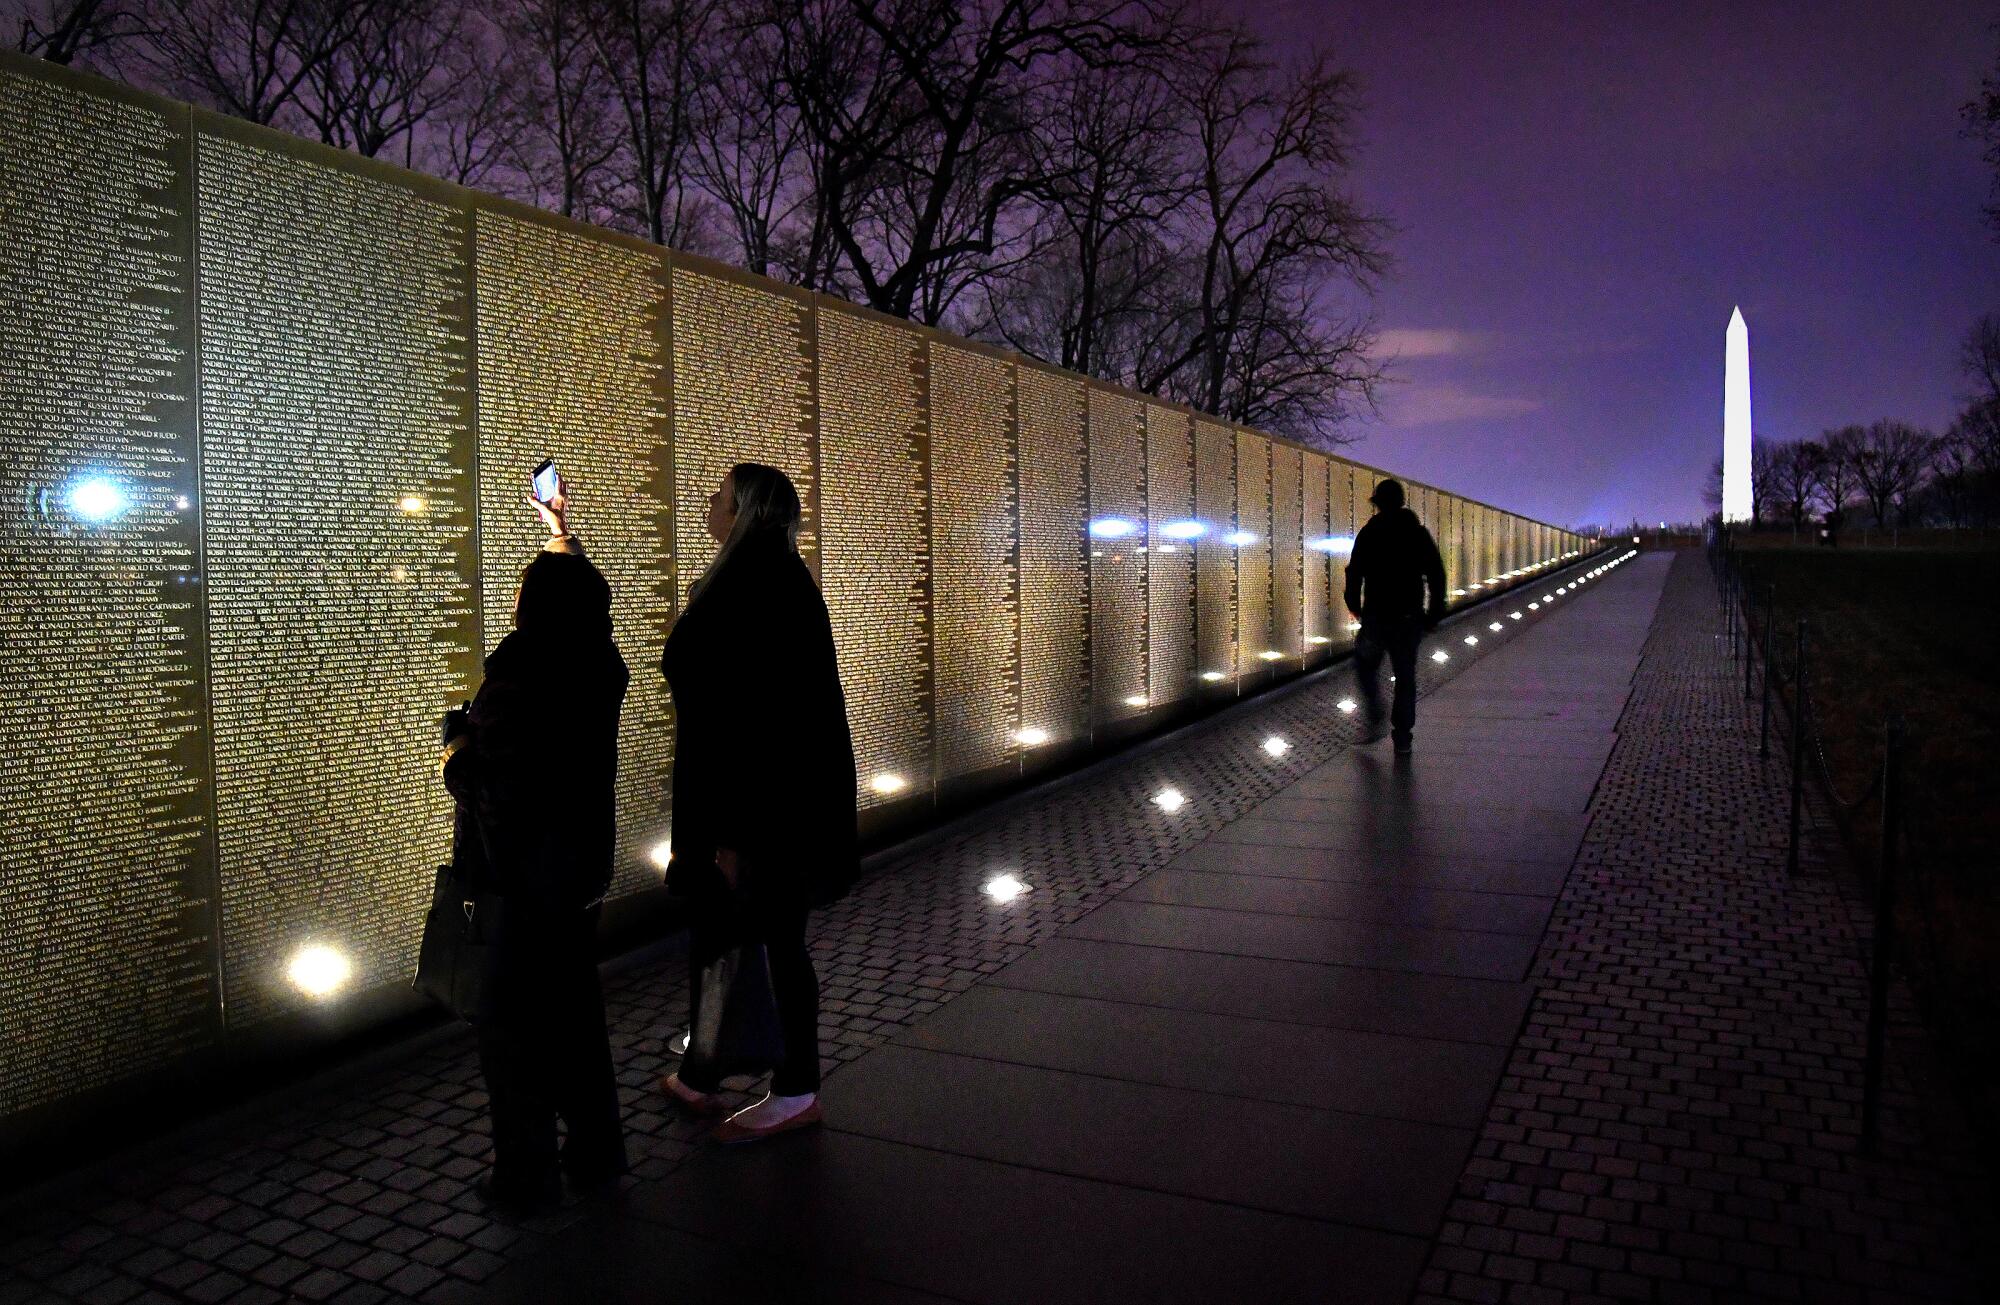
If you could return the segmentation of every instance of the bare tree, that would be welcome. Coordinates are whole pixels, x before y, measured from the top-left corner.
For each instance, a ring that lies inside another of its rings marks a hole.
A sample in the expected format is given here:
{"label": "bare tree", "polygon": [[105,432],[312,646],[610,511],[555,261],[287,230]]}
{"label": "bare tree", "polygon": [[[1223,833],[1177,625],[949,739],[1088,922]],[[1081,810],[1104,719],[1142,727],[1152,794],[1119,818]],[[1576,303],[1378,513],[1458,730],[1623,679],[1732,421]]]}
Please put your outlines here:
{"label": "bare tree", "polygon": [[[1338,187],[1352,162],[1356,110],[1354,78],[1323,56],[1313,59],[1295,76],[1278,76],[1256,40],[1242,29],[1228,29],[1206,42],[1175,85],[1192,116],[1198,173],[1189,254],[1195,273],[1193,293],[1179,311],[1165,316],[1138,382],[1141,389],[1170,392],[1205,410],[1229,413],[1231,378],[1247,375],[1238,352],[1260,350],[1271,304],[1299,305],[1298,290],[1308,286],[1315,301],[1304,317],[1327,314],[1329,287],[1348,285],[1368,291],[1389,264],[1381,245],[1387,224],[1362,212]],[[1351,326],[1296,352],[1336,368],[1358,359],[1341,341],[1354,335]],[[1335,393],[1368,393],[1373,370],[1366,368],[1328,376]],[[1234,407],[1246,410],[1245,390]]]}
{"label": "bare tree", "polygon": [[589,0],[517,0],[500,21],[501,30],[518,55],[524,118],[519,164],[537,201],[565,216],[589,219],[609,217],[604,201],[611,168],[623,142],[613,117],[609,83],[594,48]]}
{"label": "bare tree", "polygon": [[800,114],[787,91],[778,54],[779,43],[753,9],[740,2],[717,17],[691,92],[696,122],[691,141],[691,179],[720,207],[734,235],[738,264],[760,275],[784,275],[803,284],[818,282],[783,252],[804,243],[795,238],[799,215],[811,207],[811,191],[806,175],[806,141]]}
{"label": "bare tree", "polygon": [[996,337],[1031,355],[1089,375],[1123,377],[1135,362],[1127,350],[1121,358],[1114,341],[1150,309],[1175,252],[1165,238],[1167,218],[1190,198],[1195,176],[1177,147],[1184,139],[1177,120],[1182,108],[1151,59],[1102,66],[1076,64],[1051,93],[1042,131],[1035,140],[1044,181],[1039,204],[1047,240],[1021,275],[988,287],[984,312],[973,330]]}
{"label": "bare tree", "polygon": [[1776,466],[1781,445],[1763,440],[1754,440],[1751,449],[1751,489],[1753,522],[1760,524],[1766,520],[1775,517],[1781,501],[1779,495],[1779,480]]}
{"label": "bare tree", "polygon": [[1150,38],[1144,5],[1131,0],[805,0],[772,6],[781,65],[813,147],[815,205],[809,275],[834,253],[862,298],[881,312],[936,321],[964,288],[958,273],[975,268],[1018,233],[1011,223],[1042,183],[1032,145],[1046,88],[1073,60],[1096,66],[1124,58]]}
{"label": "bare tree", "polygon": [[1981,316],[1967,331],[1960,348],[1960,367],[1963,374],[1974,383],[1975,389],[1970,398],[1975,403],[1983,401],[2000,403],[2000,314],[1988,314]]}
{"label": "bare tree", "polygon": [[147,35],[135,55],[155,82],[169,92],[253,122],[272,126],[297,113],[313,78],[355,38],[386,0],[149,0]]}
{"label": "bare tree", "polygon": [[140,5],[133,0],[21,0],[18,7],[18,26],[9,42],[19,52],[59,64],[93,62],[107,54],[118,43],[148,31]]}
{"label": "bare tree", "polygon": [[381,156],[400,141],[400,163],[414,165],[418,128],[458,95],[450,53],[464,42],[467,11],[462,0],[380,0],[357,24],[351,39],[334,48],[307,76],[310,93],[300,96],[301,113],[318,129],[322,141],[371,157]]}
{"label": "bare tree", "polygon": [[1859,489],[1859,481],[1856,471],[1859,454],[1865,440],[1865,429],[1857,424],[1824,432],[1820,443],[1822,454],[1818,462],[1816,490],[1825,512],[1843,514]]}
{"label": "bare tree", "polygon": [[1993,174],[1990,185],[1991,200],[1984,211],[1996,239],[2000,239],[2000,58],[1996,58],[1994,70],[1981,80],[1978,94],[1960,108],[1965,135],[1983,145],[1983,160]]}
{"label": "bare tree", "polygon": [[1906,422],[1886,419],[1873,422],[1861,435],[1852,456],[1854,474],[1877,525],[1892,526],[1890,511],[1894,507],[1900,520],[1910,494],[1921,484],[1929,456],[1930,434]]}
{"label": "bare tree", "polygon": [[1805,522],[1818,489],[1820,468],[1825,456],[1824,448],[1815,441],[1797,440],[1777,444],[1772,451],[1769,477],[1772,500],[1796,533]]}
{"label": "bare tree", "polygon": [[490,20],[475,10],[468,13],[458,40],[445,51],[444,75],[451,92],[430,118],[422,135],[418,166],[461,185],[478,186],[532,200],[533,189],[518,174],[528,127],[528,107],[520,90],[522,76],[513,48]]}
{"label": "bare tree", "polygon": [[589,16],[590,35],[626,135],[620,157],[639,227],[655,242],[687,248],[693,231],[695,193],[687,182],[692,163],[696,87],[702,75],[701,55],[718,8],[716,0],[602,0]]}

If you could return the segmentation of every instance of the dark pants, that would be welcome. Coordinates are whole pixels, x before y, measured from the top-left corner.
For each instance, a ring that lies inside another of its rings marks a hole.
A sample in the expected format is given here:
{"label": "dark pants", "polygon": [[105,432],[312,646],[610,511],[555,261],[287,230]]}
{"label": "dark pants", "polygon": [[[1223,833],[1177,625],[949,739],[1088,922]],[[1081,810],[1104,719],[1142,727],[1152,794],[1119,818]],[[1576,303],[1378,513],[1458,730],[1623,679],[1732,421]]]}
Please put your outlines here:
{"label": "dark pants", "polygon": [[493,1183],[497,1192],[519,1199],[537,1199],[558,1185],[557,1119],[567,1127],[560,1163],[578,1183],[598,1182],[625,1171],[625,1152],[601,987],[592,954],[598,910],[514,914],[495,978],[490,1013],[478,1026],[479,1056],[489,1095],[494,1147]]}
{"label": "dark pants", "polygon": [[1424,629],[1423,618],[1380,618],[1364,615],[1353,653],[1357,684],[1371,732],[1378,726],[1382,716],[1379,683],[1380,664],[1386,653],[1395,681],[1389,719],[1395,739],[1406,740],[1411,737],[1415,717],[1417,656]]}
{"label": "dark pants", "polygon": [[[699,1007],[702,969],[747,936],[766,944],[785,1057],[772,1076],[770,1089],[775,1095],[792,1096],[818,1092],[820,1084],[820,1060],[818,1048],[819,989],[806,941],[807,911],[803,908],[770,912],[756,926],[745,925],[722,899],[705,895],[691,913],[689,954],[690,970],[690,1013]],[[706,1076],[699,1070],[688,1072],[684,1065],[681,1082],[699,1092],[715,1092],[721,1081],[702,1081]]]}

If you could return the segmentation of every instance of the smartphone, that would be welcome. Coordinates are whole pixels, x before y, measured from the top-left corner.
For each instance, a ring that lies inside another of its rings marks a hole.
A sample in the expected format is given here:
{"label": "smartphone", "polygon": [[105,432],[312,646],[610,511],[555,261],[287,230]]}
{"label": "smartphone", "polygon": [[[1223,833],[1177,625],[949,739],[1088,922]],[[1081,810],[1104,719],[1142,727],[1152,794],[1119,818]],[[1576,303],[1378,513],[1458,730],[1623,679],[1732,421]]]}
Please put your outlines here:
{"label": "smartphone", "polygon": [[559,493],[559,478],[552,459],[545,459],[531,474],[532,491],[537,500],[544,503],[550,502]]}

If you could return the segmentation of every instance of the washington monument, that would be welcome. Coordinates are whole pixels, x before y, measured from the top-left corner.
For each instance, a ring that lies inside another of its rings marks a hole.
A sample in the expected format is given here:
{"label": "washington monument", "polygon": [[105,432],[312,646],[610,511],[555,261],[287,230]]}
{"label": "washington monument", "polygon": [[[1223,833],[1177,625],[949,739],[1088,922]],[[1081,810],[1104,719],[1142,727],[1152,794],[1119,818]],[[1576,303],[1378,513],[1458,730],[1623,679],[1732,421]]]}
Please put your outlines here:
{"label": "washington monument", "polygon": [[1748,330],[1739,306],[1733,312],[1725,334],[1725,381],[1723,427],[1723,469],[1721,514],[1723,523],[1748,522],[1753,514],[1751,455],[1752,433]]}

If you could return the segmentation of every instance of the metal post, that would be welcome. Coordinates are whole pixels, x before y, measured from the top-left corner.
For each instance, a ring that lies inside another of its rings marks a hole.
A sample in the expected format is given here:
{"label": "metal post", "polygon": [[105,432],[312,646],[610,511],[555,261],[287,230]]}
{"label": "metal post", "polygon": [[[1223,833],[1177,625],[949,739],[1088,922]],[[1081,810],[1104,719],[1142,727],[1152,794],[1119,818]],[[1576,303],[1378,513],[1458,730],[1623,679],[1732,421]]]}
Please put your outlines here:
{"label": "metal post", "polygon": [[1771,695],[1771,635],[1775,619],[1775,583],[1767,588],[1766,620],[1763,627],[1762,650],[1762,701],[1761,705],[1759,758],[1769,758],[1769,730]]}
{"label": "metal post", "polygon": [[1891,954],[1894,938],[1894,915],[1900,812],[1900,776],[1904,726],[1901,716],[1891,716],[1886,724],[1882,785],[1882,814],[1881,839],[1870,974],[1870,999],[1865,1057],[1861,1144],[1864,1152],[1873,1153],[1877,1140]]}
{"label": "metal post", "polygon": [[1747,624],[1748,610],[1747,588],[1739,580],[1738,595],[1738,603],[1741,608],[1744,622],[1743,647],[1744,673],[1744,696],[1747,701],[1753,696],[1753,659],[1752,655],[1753,643],[1752,634]]}
{"label": "metal post", "polygon": [[1807,620],[1802,617],[1797,621],[1794,672],[1794,706],[1791,741],[1792,765],[1787,866],[1788,875],[1798,874],[1800,855],[1800,825],[1806,734],[1808,727],[1809,693],[1807,678]]}

